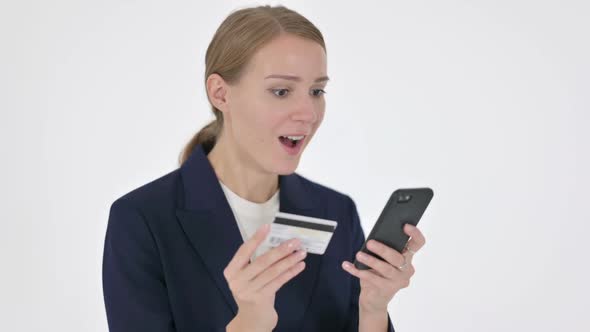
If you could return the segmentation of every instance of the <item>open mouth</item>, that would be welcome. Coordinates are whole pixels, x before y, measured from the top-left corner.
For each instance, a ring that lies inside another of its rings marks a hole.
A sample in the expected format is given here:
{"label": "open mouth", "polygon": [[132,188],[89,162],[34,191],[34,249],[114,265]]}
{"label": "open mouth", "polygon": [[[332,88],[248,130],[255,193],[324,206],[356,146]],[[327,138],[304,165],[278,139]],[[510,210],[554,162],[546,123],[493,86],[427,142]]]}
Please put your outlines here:
{"label": "open mouth", "polygon": [[287,147],[292,148],[294,148],[300,146],[304,140],[306,136],[302,135],[303,136],[280,136],[279,139],[281,143]]}

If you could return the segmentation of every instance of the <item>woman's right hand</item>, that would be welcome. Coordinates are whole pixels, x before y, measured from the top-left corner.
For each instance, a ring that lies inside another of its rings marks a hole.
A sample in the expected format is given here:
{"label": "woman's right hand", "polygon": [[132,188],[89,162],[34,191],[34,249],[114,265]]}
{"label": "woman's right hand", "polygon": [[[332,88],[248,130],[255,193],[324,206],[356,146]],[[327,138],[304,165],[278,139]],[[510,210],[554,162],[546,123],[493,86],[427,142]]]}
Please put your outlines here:
{"label": "woman's right hand", "polygon": [[297,238],[284,242],[279,246],[258,257],[251,264],[249,261],[251,256],[267,236],[270,228],[268,223],[259,228],[252,237],[242,244],[230,262],[224,270],[224,275],[238,307],[238,312],[236,316],[227,327],[227,331],[254,331],[269,332],[277,325],[278,316],[274,307],[275,294],[283,285],[301,272],[305,267],[304,259],[306,255],[306,251],[299,251],[300,242]]}

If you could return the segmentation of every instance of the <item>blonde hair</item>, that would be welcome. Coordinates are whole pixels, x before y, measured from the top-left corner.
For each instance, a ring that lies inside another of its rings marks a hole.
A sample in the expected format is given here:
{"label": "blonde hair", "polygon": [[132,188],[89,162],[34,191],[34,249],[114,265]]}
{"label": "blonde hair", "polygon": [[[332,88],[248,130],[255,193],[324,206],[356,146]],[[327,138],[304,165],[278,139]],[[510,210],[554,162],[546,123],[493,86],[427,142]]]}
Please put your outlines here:
{"label": "blonde hair", "polygon": [[[283,6],[271,6],[267,5],[240,9],[232,12],[220,25],[208,47],[206,54],[205,87],[207,79],[211,74],[216,73],[229,83],[234,83],[238,81],[241,74],[249,61],[259,48],[285,32],[317,42],[326,51],[325,42],[319,29],[303,16],[296,12]],[[197,145],[202,144],[207,151],[214,146],[223,126],[223,117],[221,112],[211,104],[212,109],[215,119],[204,127],[191,138],[182,151],[179,158],[180,166],[184,163]]]}

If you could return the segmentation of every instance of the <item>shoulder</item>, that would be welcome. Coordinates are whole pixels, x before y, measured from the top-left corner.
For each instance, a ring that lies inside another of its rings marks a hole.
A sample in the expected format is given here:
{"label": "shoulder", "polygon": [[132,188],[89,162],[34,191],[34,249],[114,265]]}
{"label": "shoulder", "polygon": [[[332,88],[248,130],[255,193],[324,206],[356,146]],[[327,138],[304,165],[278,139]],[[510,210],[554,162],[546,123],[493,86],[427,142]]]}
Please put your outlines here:
{"label": "shoulder", "polygon": [[121,205],[125,205],[143,211],[150,211],[165,209],[173,209],[176,204],[176,199],[178,192],[182,185],[179,168],[170,172],[133,189],[119,197],[115,199],[111,206],[111,210]]}
{"label": "shoulder", "polygon": [[108,212],[107,231],[105,246],[116,248],[128,248],[132,246],[140,248],[146,252],[154,252],[154,242],[161,232],[161,228],[172,223],[167,222],[175,215],[177,203],[178,191],[181,186],[179,168],[129,191],[112,201]]}

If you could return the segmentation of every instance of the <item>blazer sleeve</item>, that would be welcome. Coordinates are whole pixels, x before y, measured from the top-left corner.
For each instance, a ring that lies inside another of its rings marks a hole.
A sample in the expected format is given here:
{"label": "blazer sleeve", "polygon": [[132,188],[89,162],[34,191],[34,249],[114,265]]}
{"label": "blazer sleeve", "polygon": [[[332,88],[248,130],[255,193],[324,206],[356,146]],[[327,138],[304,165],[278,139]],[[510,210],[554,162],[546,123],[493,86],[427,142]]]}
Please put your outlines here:
{"label": "blazer sleeve", "polygon": [[129,201],[120,198],[113,203],[110,210],[104,246],[102,278],[104,298],[108,323],[110,332],[156,331],[161,332],[170,332],[175,331],[172,315],[170,310],[161,262],[154,238],[145,219],[138,209],[132,206]]}
{"label": "blazer sleeve", "polygon": [[[356,206],[353,200],[348,196],[349,204],[349,214],[352,218],[351,233],[353,253],[349,261],[354,262],[356,253],[361,250],[362,246],[365,242],[365,238]],[[359,279],[353,276],[352,275],[351,291],[350,289],[351,295],[350,310],[351,314],[350,319],[345,329],[346,332],[358,332],[359,318],[359,307],[358,302],[361,288]],[[389,313],[388,314],[388,332],[395,332],[391,320]]]}

